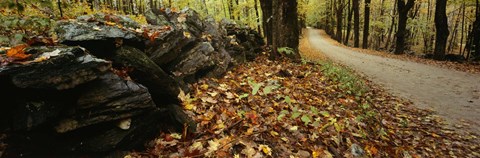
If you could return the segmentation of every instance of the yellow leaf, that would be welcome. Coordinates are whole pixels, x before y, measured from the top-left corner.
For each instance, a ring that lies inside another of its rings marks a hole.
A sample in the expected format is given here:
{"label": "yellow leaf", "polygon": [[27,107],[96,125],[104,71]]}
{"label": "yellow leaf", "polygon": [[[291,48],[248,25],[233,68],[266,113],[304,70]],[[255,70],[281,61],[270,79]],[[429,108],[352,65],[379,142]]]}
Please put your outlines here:
{"label": "yellow leaf", "polygon": [[189,32],[185,32],[183,33],[186,38],[191,38],[191,34]]}
{"label": "yellow leaf", "polygon": [[206,90],[210,87],[206,84],[204,84],[200,86],[201,89]]}
{"label": "yellow leaf", "polygon": [[245,134],[246,135],[248,136],[249,135],[253,134],[254,129],[253,128],[249,128]]}
{"label": "yellow leaf", "polygon": [[182,137],[182,135],[178,133],[174,133],[170,134],[170,136],[176,139],[181,139]]}
{"label": "yellow leaf", "polygon": [[432,136],[436,138],[437,138],[441,137],[439,135],[435,133],[431,133]]}
{"label": "yellow leaf", "polygon": [[117,23],[107,21],[106,23],[105,21],[105,24],[111,26],[113,26]]}
{"label": "yellow leaf", "polygon": [[271,148],[267,145],[260,144],[259,147],[261,150],[261,151],[270,156],[272,156]]}
{"label": "yellow leaf", "polygon": [[280,134],[278,132],[274,131],[270,131],[270,134],[273,136],[278,136]]}
{"label": "yellow leaf", "polygon": [[196,106],[192,104],[186,104],[184,107],[185,110],[196,110]]}

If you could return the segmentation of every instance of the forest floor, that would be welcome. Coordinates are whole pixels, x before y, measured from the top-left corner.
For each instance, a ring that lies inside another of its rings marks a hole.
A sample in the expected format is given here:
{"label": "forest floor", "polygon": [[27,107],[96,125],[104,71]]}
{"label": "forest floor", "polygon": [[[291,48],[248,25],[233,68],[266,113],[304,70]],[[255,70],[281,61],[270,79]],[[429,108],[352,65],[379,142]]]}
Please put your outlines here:
{"label": "forest floor", "polygon": [[338,157],[480,157],[479,137],[474,133],[459,133],[445,125],[440,117],[432,115],[432,111],[417,108],[409,101],[393,96],[368,80],[357,76],[350,70],[329,61],[326,56],[312,46],[328,47],[332,49],[339,49],[322,39],[316,30],[310,30],[307,34],[309,38],[303,38],[300,43],[300,49],[305,60],[299,63],[295,63],[288,60],[269,60],[264,56],[260,56],[254,61],[239,65],[227,73],[223,78],[215,79],[211,78],[203,79],[192,86],[193,91],[189,94],[180,93],[179,97],[183,102],[184,110],[198,123],[197,132],[193,137],[186,134],[165,132],[150,142],[146,151],[130,153],[127,157],[298,157],[302,158],[311,157],[331,158]]}
{"label": "forest floor", "polygon": [[363,74],[374,82],[381,85],[389,91],[396,95],[409,99],[417,106],[421,108],[432,109],[445,119],[454,127],[465,126],[475,133],[480,134],[480,94],[480,74],[457,71],[440,67],[436,65],[420,63],[392,58],[387,58],[388,55],[372,55],[372,53],[358,53],[367,51],[356,51],[360,49],[350,49],[346,47],[340,46],[320,30],[308,29],[307,34],[308,38],[313,45],[329,58],[344,65],[348,66],[357,72]]}

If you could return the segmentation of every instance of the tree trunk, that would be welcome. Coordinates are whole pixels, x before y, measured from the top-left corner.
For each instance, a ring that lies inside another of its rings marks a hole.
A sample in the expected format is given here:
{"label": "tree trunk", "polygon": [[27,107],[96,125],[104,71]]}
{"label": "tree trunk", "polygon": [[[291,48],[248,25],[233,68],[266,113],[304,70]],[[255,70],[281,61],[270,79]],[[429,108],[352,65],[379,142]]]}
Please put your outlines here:
{"label": "tree trunk", "polygon": [[445,56],[445,52],[448,36],[449,34],[447,17],[446,12],[446,6],[447,0],[436,0],[435,18],[436,36],[435,49],[433,58],[436,60],[443,60]]}
{"label": "tree trunk", "polygon": [[405,42],[406,26],[408,15],[409,10],[413,7],[414,3],[415,0],[408,0],[408,1],[405,5],[405,1],[403,0],[398,0],[397,3],[397,7],[399,14],[399,19],[397,32],[396,37],[396,48],[394,52],[394,54],[403,54],[405,49]]}
{"label": "tree trunk", "polygon": [[348,45],[349,40],[350,36],[352,20],[353,10],[350,5],[351,5],[351,0],[349,0],[348,5],[348,11],[349,9],[348,13],[347,28],[346,36],[344,40],[344,44],[347,45]]}
{"label": "tree trunk", "polygon": [[339,4],[337,5],[336,12],[337,23],[336,26],[336,40],[341,43],[342,41],[342,30],[343,24],[342,22],[343,16],[344,0],[339,0]]}
{"label": "tree trunk", "polygon": [[480,7],[479,0],[476,0],[476,19],[473,25],[472,31],[471,35],[473,36],[472,43],[474,45],[472,45],[474,52],[473,50],[472,56],[474,60],[480,60],[480,36],[479,38],[480,30]]}
{"label": "tree trunk", "polygon": [[255,4],[254,2],[254,7],[256,16],[257,26],[257,30],[259,34],[262,34],[262,32],[260,24],[260,18],[258,8],[258,0],[254,0]]}
{"label": "tree trunk", "polygon": [[220,1],[222,2],[222,5],[224,13],[224,18],[228,18],[227,13],[228,7],[226,7],[224,2],[225,0]]}
{"label": "tree trunk", "polygon": [[464,32],[465,28],[464,30],[465,26],[465,12],[466,8],[465,5],[465,1],[463,1],[462,6],[462,20],[461,24],[462,22],[461,28],[460,47],[459,51],[462,56],[464,55],[463,49],[461,48],[463,48]]}
{"label": "tree trunk", "polygon": [[93,10],[94,9],[93,0],[87,0],[87,3],[90,9]]}
{"label": "tree trunk", "polygon": [[[273,3],[273,38],[272,42],[273,48],[272,46],[273,51],[272,52],[271,57],[275,58],[279,56],[279,55],[283,55],[289,58],[297,60],[301,58],[298,51],[299,40],[297,4],[296,0],[275,0]],[[290,51],[286,51],[282,54],[278,50],[279,48],[283,48],[286,47],[293,49]]]}
{"label": "tree trunk", "polygon": [[354,47],[358,48],[359,46],[359,27],[360,23],[359,18],[360,18],[359,11],[359,0],[353,0],[353,4],[354,20]]}
{"label": "tree trunk", "polygon": [[395,7],[398,0],[395,0],[395,1],[391,17],[391,24],[388,32],[387,39],[387,40],[384,47],[386,50],[391,51],[389,50],[390,46],[390,43],[393,31],[395,24],[395,19],[397,12],[396,7]]}
{"label": "tree trunk", "polygon": [[59,9],[60,14],[60,18],[63,18],[63,14],[61,4],[61,0],[57,0],[57,4]]}
{"label": "tree trunk", "polygon": [[273,8],[272,6],[273,4],[271,0],[260,0],[260,3],[262,11],[262,21],[264,33],[264,35],[267,40],[267,45],[271,45],[273,44],[272,39],[272,26],[273,28],[272,22]]}
{"label": "tree trunk", "polygon": [[205,10],[207,15],[209,14],[209,13],[206,1],[204,0],[202,0],[203,6]]}
{"label": "tree trunk", "polygon": [[240,11],[241,8],[239,6],[239,0],[235,0],[236,5],[235,10],[236,10],[240,13],[236,14],[236,18],[239,22],[240,20],[240,14],[241,16]]}
{"label": "tree trunk", "polygon": [[450,41],[448,45],[446,54],[450,54],[453,49],[454,49],[456,44],[457,44],[458,34],[458,28],[461,18],[461,16],[459,15],[461,11],[461,7],[460,10],[457,12],[456,17],[455,23],[453,28],[452,33],[450,37]]}
{"label": "tree trunk", "polygon": [[228,0],[229,12],[231,21],[232,20],[234,20],[233,9],[233,0]]}
{"label": "tree trunk", "polygon": [[365,4],[364,23],[363,37],[362,48],[367,49],[368,47],[368,43],[369,29],[370,13],[370,4],[371,0],[365,0]]}

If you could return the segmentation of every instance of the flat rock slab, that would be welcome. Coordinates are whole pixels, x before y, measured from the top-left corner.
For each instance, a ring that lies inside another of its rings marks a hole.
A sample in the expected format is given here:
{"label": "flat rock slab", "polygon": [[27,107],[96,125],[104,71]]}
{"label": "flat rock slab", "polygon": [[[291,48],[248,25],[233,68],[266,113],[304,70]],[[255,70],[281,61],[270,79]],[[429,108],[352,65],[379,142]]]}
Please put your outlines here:
{"label": "flat rock slab", "polygon": [[27,52],[28,54],[32,54],[32,60],[8,65],[4,66],[0,66],[0,75],[9,75],[15,86],[22,88],[54,88],[60,90],[72,88],[80,84],[91,81],[102,75],[111,68],[111,62],[97,58],[89,54],[82,47],[63,47],[59,46],[57,47],[31,47]]}
{"label": "flat rock slab", "polygon": [[55,128],[58,133],[63,133],[94,124],[107,122],[115,120],[123,119],[135,116],[145,112],[146,110],[155,108],[156,107],[149,93],[147,88],[139,84],[129,80],[125,80],[112,73],[108,73],[99,77],[99,79],[81,88],[84,90],[78,98],[77,105],[70,108],[66,111],[69,111],[66,117],[59,122]]}

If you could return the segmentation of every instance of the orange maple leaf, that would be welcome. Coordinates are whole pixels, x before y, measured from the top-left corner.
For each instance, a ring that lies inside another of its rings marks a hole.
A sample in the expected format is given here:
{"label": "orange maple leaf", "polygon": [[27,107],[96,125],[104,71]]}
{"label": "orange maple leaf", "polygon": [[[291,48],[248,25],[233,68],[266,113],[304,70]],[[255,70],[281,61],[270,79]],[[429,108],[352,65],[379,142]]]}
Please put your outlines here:
{"label": "orange maple leaf", "polygon": [[156,31],[158,32],[154,32],[149,38],[152,43],[156,40],[154,39],[157,38],[160,34],[160,32]]}
{"label": "orange maple leaf", "polygon": [[31,56],[31,54],[25,54],[25,48],[29,45],[23,44],[19,45],[18,45],[8,50],[6,54],[7,56],[13,58],[15,60],[23,60]]}

